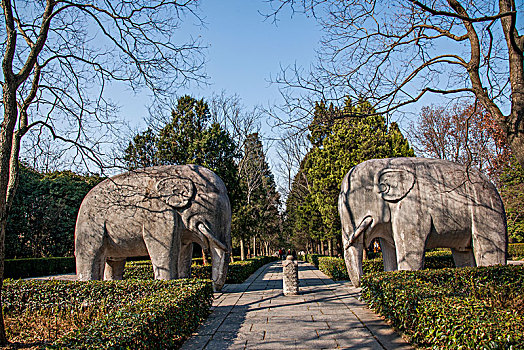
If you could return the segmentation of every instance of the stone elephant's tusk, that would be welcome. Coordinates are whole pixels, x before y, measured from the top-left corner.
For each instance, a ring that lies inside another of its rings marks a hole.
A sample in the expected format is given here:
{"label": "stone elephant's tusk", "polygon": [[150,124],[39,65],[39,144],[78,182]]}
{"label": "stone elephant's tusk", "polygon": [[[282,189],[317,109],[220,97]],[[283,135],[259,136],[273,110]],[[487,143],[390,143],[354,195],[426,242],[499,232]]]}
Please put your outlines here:
{"label": "stone elephant's tusk", "polygon": [[219,248],[226,252],[228,251],[226,246],[215,237],[214,236],[207,227],[204,223],[199,223],[197,227],[200,232],[207,238],[210,243],[212,242]]}
{"label": "stone elephant's tusk", "polygon": [[371,225],[373,221],[372,217],[367,216],[361,223],[358,227],[353,233],[349,239],[348,246],[353,244],[356,239],[363,233],[367,230],[367,228]]}

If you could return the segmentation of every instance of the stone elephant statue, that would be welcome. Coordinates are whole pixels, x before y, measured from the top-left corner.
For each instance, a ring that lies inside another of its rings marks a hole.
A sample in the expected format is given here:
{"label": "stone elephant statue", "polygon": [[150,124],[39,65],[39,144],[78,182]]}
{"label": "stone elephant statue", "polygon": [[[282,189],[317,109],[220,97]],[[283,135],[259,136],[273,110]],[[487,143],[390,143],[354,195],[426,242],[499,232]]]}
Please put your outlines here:
{"label": "stone elephant statue", "polygon": [[174,166],[158,166],[131,171],[105,180],[93,188],[86,196],[81,205],[76,223],[75,238],[75,249],[77,276],[78,280],[122,279],[126,257],[149,255],[153,265],[155,279],[173,279],[189,277],[192,255],[192,243],[197,242],[211,254],[213,287],[219,291],[225,283],[231,251],[231,208],[225,185],[217,175],[208,169],[195,165],[178,165]]}
{"label": "stone elephant statue", "polygon": [[343,179],[338,202],[338,208],[341,220],[345,262],[352,284],[358,288],[362,275],[363,249],[371,244],[373,239],[378,238],[383,256],[385,271],[402,270],[418,270],[423,268],[425,250],[438,247],[451,248],[456,266],[482,266],[506,263],[507,239],[506,217],[502,202],[494,185],[477,170],[444,160],[419,158],[391,158],[368,160],[353,167]]}

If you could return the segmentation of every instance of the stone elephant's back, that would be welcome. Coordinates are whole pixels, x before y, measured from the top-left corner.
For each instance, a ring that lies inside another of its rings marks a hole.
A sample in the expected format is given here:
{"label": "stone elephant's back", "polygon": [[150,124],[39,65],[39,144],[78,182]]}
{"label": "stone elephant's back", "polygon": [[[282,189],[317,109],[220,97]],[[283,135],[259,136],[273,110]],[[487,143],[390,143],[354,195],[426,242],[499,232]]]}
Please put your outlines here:
{"label": "stone elephant's back", "polygon": [[357,189],[357,186],[368,186],[370,191],[372,186],[377,194],[379,190],[380,175],[389,170],[406,170],[414,175],[415,182],[413,187],[406,196],[425,204],[424,207],[430,208],[437,207],[434,203],[440,202],[440,208],[447,208],[452,212],[465,211],[464,215],[471,210],[471,205],[478,205],[489,206],[498,212],[502,210],[503,206],[497,190],[487,177],[475,168],[444,160],[427,158],[408,157],[404,158],[396,158],[374,159],[363,162],[353,168],[346,176],[347,180],[344,180],[342,190],[347,193]]}
{"label": "stone elephant's back", "polygon": [[370,181],[373,176],[375,184],[381,173],[390,169],[401,169],[411,172],[415,178],[415,184],[406,197],[420,204],[417,208],[424,211],[418,214],[432,216],[433,220],[443,221],[439,224],[445,229],[453,229],[448,226],[454,223],[458,226],[464,226],[463,220],[471,221],[473,216],[477,214],[479,208],[490,211],[493,218],[503,220],[504,216],[503,205],[497,190],[487,177],[475,168],[444,160],[412,157],[413,158],[393,158],[369,160],[356,166],[363,169],[356,169],[359,174],[366,173]]}
{"label": "stone elephant's back", "polygon": [[199,203],[212,203],[216,205],[220,204],[226,212],[231,210],[229,200],[224,182],[212,171],[204,167],[196,165],[165,165],[138,169],[126,172],[105,180],[93,188],[85,197],[80,208],[77,222],[97,220],[124,213],[128,216],[134,216],[140,212],[146,202],[148,206],[154,201],[160,210],[165,210],[165,205],[158,193],[156,187],[159,182],[168,178],[181,178],[192,182],[195,188],[194,195]]}
{"label": "stone elephant's back", "polygon": [[366,172],[368,177],[374,177],[374,182],[377,182],[377,176],[382,172],[388,169],[403,169],[413,173],[417,182],[427,184],[426,191],[431,191],[435,193],[455,191],[458,193],[463,193],[468,189],[474,187],[479,191],[484,191],[490,194],[498,193],[494,185],[477,169],[473,167],[467,167],[463,165],[445,160],[428,158],[408,157],[403,158],[396,158],[374,159],[363,162],[355,167],[360,176],[362,172]]}
{"label": "stone elephant's back", "polygon": [[494,208],[502,205],[498,192],[489,179],[476,168],[440,159],[412,158],[412,165],[417,181],[421,185],[420,190],[428,195],[428,200],[438,200],[438,197],[443,197],[462,206],[469,206],[477,204],[487,205]]}
{"label": "stone elephant's back", "polygon": [[199,188],[205,188],[207,191],[217,193],[227,193],[227,189],[222,179],[211,170],[205,167],[192,164],[187,165],[167,165],[150,167],[141,169],[120,175],[121,176],[133,176],[150,178],[158,181],[164,178],[176,176],[189,179]]}
{"label": "stone elephant's back", "polygon": [[228,193],[223,181],[212,171],[204,167],[196,165],[164,165],[138,169],[126,172],[107,179],[103,181],[92,189],[86,196],[82,204],[94,204],[109,201],[117,203],[124,201],[127,203],[140,201],[147,197],[151,196],[155,191],[155,185],[161,180],[170,177],[178,177],[191,180],[198,188],[205,188],[208,192],[221,193]]}

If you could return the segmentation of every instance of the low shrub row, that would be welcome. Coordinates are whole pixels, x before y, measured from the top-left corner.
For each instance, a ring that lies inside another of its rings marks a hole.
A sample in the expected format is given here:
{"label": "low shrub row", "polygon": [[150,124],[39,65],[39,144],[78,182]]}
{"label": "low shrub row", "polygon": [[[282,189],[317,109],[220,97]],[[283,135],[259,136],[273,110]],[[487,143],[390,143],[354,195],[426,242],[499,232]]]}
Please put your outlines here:
{"label": "low shrub row", "polygon": [[524,349],[524,282],[524,267],[508,265],[487,267],[394,272],[369,274],[364,276],[362,282],[362,296],[369,306],[390,321],[393,326],[409,337],[412,343],[418,347],[440,349]]}
{"label": "low shrub row", "polygon": [[318,266],[319,270],[335,281],[343,280],[347,280],[349,279],[345,264],[344,259],[340,258],[323,256],[318,258]]}
{"label": "low shrub row", "polygon": [[50,257],[48,258],[34,258],[12,259],[6,259],[4,267],[4,278],[25,278],[70,273],[75,272],[75,257]]}
{"label": "low shrub row", "polygon": [[[311,259],[311,263],[316,260],[318,262],[316,265],[321,271],[334,280],[348,280],[349,278],[344,260],[340,258],[321,256],[316,256],[315,259]],[[448,251],[435,251],[431,252],[427,252],[425,256],[425,269],[438,269],[450,267],[454,267],[454,262],[451,253]],[[382,258],[363,260],[363,270],[364,274],[380,272],[384,270]]]}
{"label": "low shrub row", "polygon": [[508,247],[508,255],[509,259],[519,260],[520,259],[524,259],[524,243],[515,243],[513,244],[509,244]]}
{"label": "low shrub row", "polygon": [[[33,258],[11,259],[6,259],[5,262],[4,278],[10,278],[14,279],[45,276],[69,273],[75,273],[75,257],[49,257],[47,258]],[[203,265],[203,258],[193,258],[193,265]],[[139,258],[129,258],[127,263],[140,261],[144,261],[144,257]],[[239,259],[241,257],[235,257]]]}
{"label": "low shrub row", "polygon": [[8,337],[13,341],[36,343],[49,348],[68,349],[134,349],[139,348],[156,349],[177,348],[195,330],[198,325],[208,314],[213,294],[211,282],[199,280],[152,281],[73,282],[61,281],[6,280],[2,292]]}
{"label": "low shrub row", "polygon": [[[275,257],[262,256],[234,262],[229,264],[226,283],[231,284],[238,284],[243,282],[260,267],[270,262],[275,261],[279,258]],[[124,279],[154,279],[152,263],[148,259],[147,261],[127,262],[124,271]],[[211,279],[211,265],[201,265],[193,264],[191,268],[191,275],[193,278],[204,279]]]}
{"label": "low shrub row", "polygon": [[301,260],[308,262],[318,267],[319,261],[319,257],[323,257],[325,255],[317,254],[306,254],[301,257]]}

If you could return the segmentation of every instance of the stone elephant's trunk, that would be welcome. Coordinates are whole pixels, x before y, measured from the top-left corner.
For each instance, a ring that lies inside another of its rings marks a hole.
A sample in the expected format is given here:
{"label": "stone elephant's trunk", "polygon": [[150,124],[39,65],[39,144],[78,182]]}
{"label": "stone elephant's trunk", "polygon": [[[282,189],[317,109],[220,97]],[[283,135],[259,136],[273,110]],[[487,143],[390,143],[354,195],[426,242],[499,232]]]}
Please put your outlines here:
{"label": "stone elephant's trunk", "polygon": [[230,253],[228,250],[218,246],[214,244],[211,244],[210,250],[212,262],[212,274],[213,288],[215,292],[221,290],[226,281],[229,262],[230,257]]}
{"label": "stone elephant's trunk", "polygon": [[[223,286],[227,278],[227,274],[230,256],[231,254],[231,247],[229,242],[224,243],[217,239],[215,235],[209,230],[206,224],[201,223],[198,227],[200,232],[204,235],[208,243],[208,247],[211,255],[212,265],[212,278],[214,291],[219,291]],[[230,228],[226,225],[229,233]]]}
{"label": "stone elephant's trunk", "polygon": [[356,229],[350,235],[343,231],[344,257],[347,269],[351,282],[355,287],[359,287],[363,273],[362,264],[363,266],[364,237],[364,233],[371,225],[373,221],[371,217],[366,217]]}
{"label": "stone elephant's trunk", "polygon": [[361,279],[363,275],[362,263],[363,259],[363,246],[362,238],[360,238],[359,241],[347,247],[344,251],[344,257],[347,269],[350,279],[352,283],[355,287],[359,287]]}

